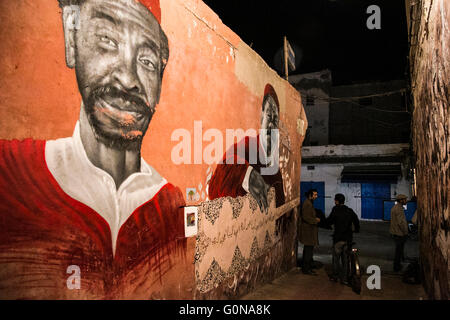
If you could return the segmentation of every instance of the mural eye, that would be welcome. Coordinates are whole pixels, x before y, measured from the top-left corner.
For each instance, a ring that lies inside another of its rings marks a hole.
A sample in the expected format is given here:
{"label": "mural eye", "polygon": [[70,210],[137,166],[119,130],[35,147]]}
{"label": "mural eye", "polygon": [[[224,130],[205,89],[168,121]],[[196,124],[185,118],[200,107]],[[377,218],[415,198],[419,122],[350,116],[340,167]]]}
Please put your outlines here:
{"label": "mural eye", "polygon": [[141,57],[139,60],[141,63],[143,65],[148,69],[152,71],[154,71],[156,70],[156,66],[155,65],[152,61],[151,59],[145,57]]}
{"label": "mural eye", "polygon": [[114,40],[109,37],[105,35],[98,35],[100,42],[102,45],[108,48],[116,48],[117,46],[116,42]]}

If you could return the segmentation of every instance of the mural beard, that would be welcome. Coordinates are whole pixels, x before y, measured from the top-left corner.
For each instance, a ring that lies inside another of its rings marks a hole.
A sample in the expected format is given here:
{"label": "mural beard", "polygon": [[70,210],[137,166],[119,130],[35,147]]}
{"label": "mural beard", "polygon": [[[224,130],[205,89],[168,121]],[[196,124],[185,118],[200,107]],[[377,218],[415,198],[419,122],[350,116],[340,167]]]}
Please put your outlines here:
{"label": "mural beard", "polygon": [[263,131],[263,136],[262,138],[264,139],[266,150],[266,156],[268,156],[268,158],[271,154],[271,142],[272,138],[271,131],[270,129],[267,129]]}
{"label": "mural beard", "polygon": [[108,85],[95,88],[89,95],[86,102],[84,104],[89,123],[97,140],[106,145],[107,147],[119,150],[139,151],[145,134],[152,117],[155,111],[155,107],[148,106],[146,102],[142,99],[125,91],[120,90],[112,86]]}
{"label": "mural beard", "polygon": [[270,122],[266,129],[261,130],[262,135],[261,137],[264,141],[267,155],[265,156],[270,157],[271,155],[273,150],[272,149],[272,142],[276,144],[278,144],[277,138],[278,139],[279,138],[277,135],[273,134],[272,130],[274,130],[278,129],[278,125],[273,122]]}

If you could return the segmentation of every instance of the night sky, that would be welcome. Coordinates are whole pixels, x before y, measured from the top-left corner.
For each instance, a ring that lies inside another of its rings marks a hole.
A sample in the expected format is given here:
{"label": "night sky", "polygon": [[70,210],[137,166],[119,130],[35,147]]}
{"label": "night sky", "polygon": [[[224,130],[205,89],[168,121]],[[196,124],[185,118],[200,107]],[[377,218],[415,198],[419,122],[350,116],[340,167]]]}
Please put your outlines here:
{"label": "night sky", "polygon": [[[406,15],[404,0],[278,0],[274,1],[258,0],[203,0],[207,5],[218,14],[222,21],[236,33],[262,57],[272,68],[277,69],[273,58],[283,44],[283,36],[286,35],[291,43],[299,48],[302,56],[298,69],[290,74],[298,74],[319,71],[327,68],[332,71],[333,84],[338,85],[372,81],[381,81],[399,79],[404,79],[407,66],[408,44]],[[366,13],[367,6],[377,4],[381,9],[381,30],[369,30],[366,26],[366,21],[370,15]]]}

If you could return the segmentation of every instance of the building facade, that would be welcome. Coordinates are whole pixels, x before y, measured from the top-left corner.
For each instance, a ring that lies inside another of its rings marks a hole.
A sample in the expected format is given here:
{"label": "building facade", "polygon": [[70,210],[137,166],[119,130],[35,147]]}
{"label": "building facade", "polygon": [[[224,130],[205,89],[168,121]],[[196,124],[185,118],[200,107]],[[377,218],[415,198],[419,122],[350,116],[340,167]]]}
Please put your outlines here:
{"label": "building facade", "polygon": [[[414,195],[410,151],[410,114],[407,108],[405,96],[406,92],[405,80],[396,80],[384,82],[359,83],[350,85],[332,86],[332,77],[329,69],[320,72],[290,77],[289,81],[300,91],[309,123],[302,154],[301,189],[302,200],[306,191],[311,188],[318,189],[319,197],[315,204],[316,208],[324,211],[327,216],[334,205],[334,194],[343,193],[346,197],[346,204],[353,208],[360,218],[366,220],[390,220],[390,209],[397,194],[405,194],[411,199]],[[416,202],[410,202],[407,207],[407,216],[410,220],[416,207]]]}
{"label": "building facade", "polygon": [[[336,145],[304,147],[302,155],[301,187],[302,193],[313,187],[318,190],[319,196],[315,203],[317,209],[323,210],[327,216],[334,206],[334,195],[341,192],[346,198],[346,204],[354,210],[360,219],[367,220],[389,220],[389,213],[397,194],[406,194],[409,198],[412,197],[409,154],[409,144],[386,144],[382,145]],[[415,209],[415,202],[407,204],[410,219]]]}
{"label": "building facade", "polygon": [[332,81],[330,70],[323,70],[321,71],[307,74],[295,75],[289,77],[289,82],[301,93],[303,105],[309,123],[306,137],[304,143],[305,146],[327,145],[329,142],[329,112],[331,83]]}

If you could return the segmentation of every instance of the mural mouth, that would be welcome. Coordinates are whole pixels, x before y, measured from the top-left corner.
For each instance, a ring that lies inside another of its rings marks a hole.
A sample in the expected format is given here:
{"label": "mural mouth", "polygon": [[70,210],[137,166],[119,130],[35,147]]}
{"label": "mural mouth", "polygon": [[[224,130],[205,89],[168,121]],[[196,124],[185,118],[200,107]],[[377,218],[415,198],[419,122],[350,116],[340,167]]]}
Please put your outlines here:
{"label": "mural mouth", "polygon": [[98,104],[101,108],[103,112],[107,115],[113,116],[115,118],[123,119],[129,122],[135,122],[131,120],[134,119],[137,121],[141,120],[146,115],[135,104],[129,101],[125,101],[125,103],[121,104],[107,102],[104,98],[98,98]]}
{"label": "mural mouth", "polygon": [[105,115],[126,125],[142,120],[146,117],[151,117],[156,109],[153,107],[142,98],[126,91],[122,90],[110,85],[109,85],[96,88],[89,97],[87,105],[91,111],[94,106],[97,106],[99,111],[105,114]]}

